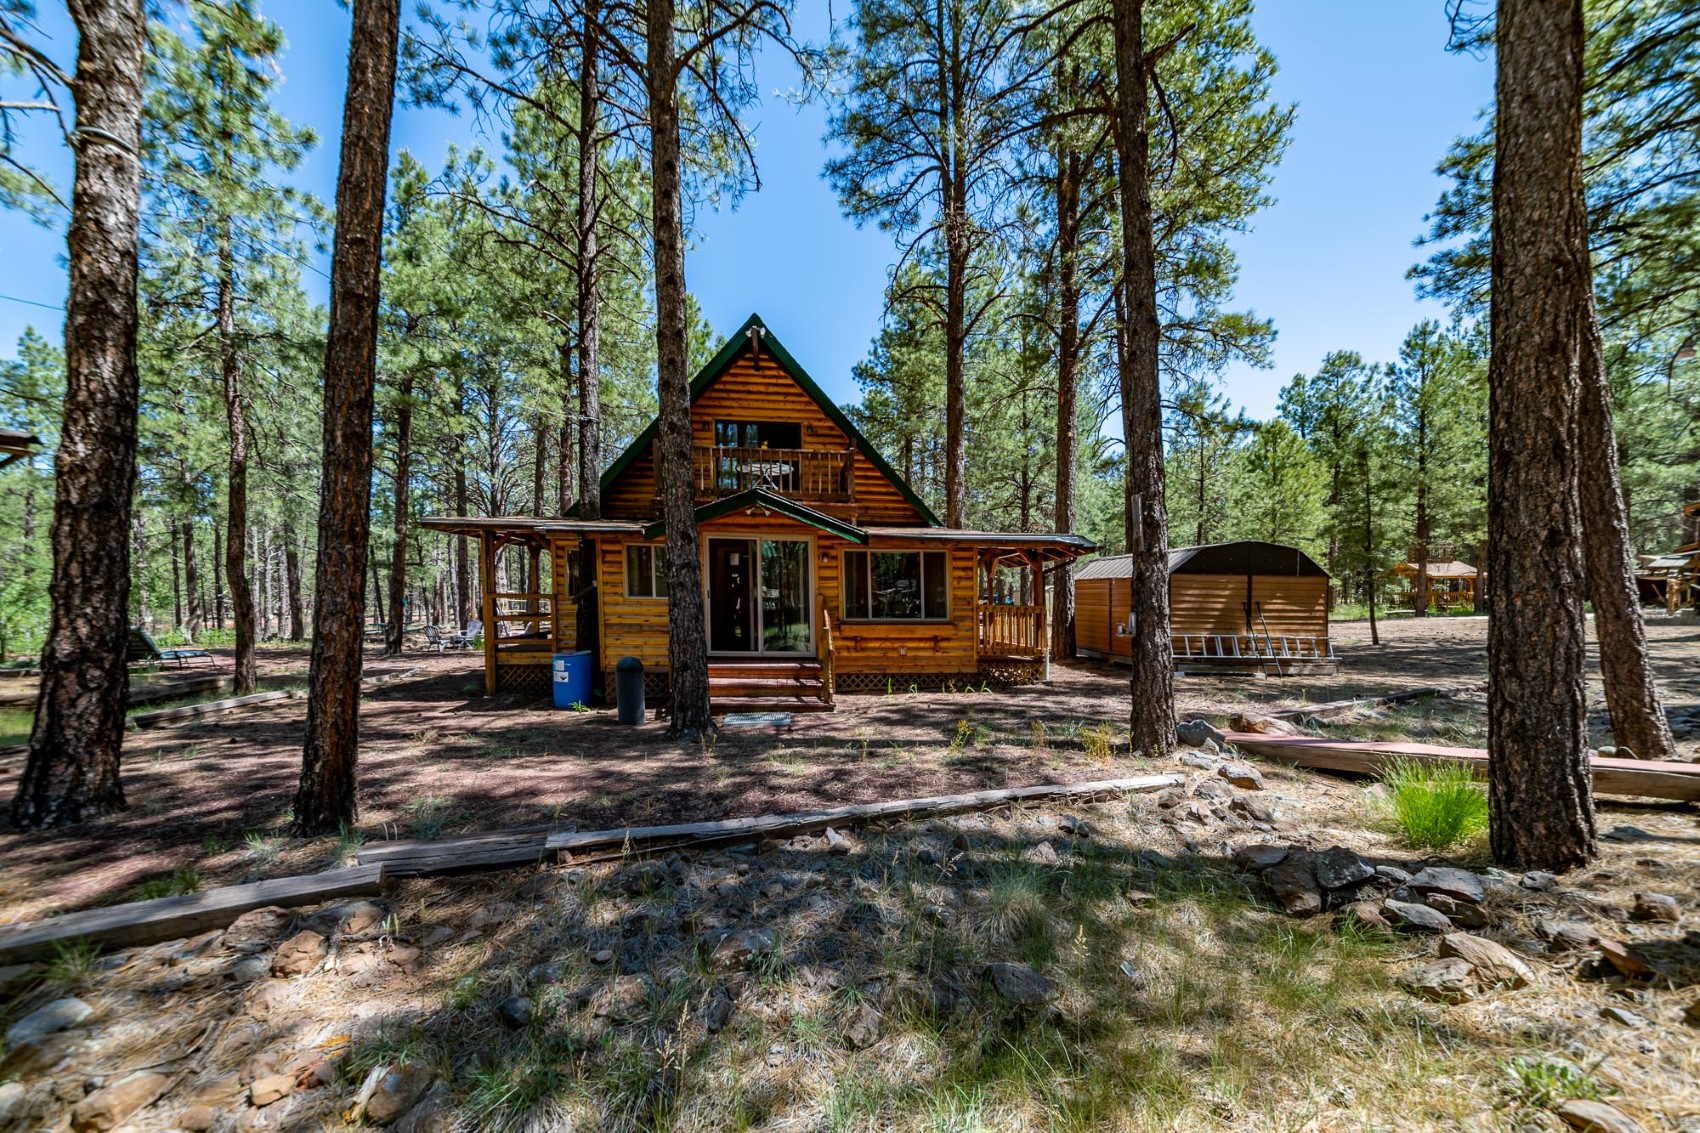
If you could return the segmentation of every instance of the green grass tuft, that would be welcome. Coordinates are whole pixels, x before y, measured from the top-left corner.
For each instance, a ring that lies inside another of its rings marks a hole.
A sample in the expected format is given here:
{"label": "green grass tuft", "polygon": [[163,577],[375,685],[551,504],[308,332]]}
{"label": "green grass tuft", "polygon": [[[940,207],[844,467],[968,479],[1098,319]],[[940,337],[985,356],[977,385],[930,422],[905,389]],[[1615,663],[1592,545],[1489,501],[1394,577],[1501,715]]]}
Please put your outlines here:
{"label": "green grass tuft", "polygon": [[1386,805],[1390,821],[1413,847],[1428,849],[1444,849],[1473,838],[1488,827],[1488,807],[1485,789],[1475,778],[1472,769],[1462,764],[1404,760],[1396,760],[1384,769],[1380,778],[1387,791]]}
{"label": "green grass tuft", "polygon": [[146,900],[190,894],[199,890],[202,880],[198,871],[188,867],[179,867],[169,874],[149,879],[136,887],[134,894],[135,900]]}

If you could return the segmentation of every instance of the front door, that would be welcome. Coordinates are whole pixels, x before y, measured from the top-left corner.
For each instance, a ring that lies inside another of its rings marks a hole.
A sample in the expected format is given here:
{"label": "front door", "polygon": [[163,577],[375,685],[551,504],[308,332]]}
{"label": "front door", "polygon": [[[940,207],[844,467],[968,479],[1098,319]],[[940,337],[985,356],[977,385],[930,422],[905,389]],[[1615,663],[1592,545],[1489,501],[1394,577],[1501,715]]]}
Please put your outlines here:
{"label": "front door", "polygon": [[807,540],[728,538],[707,539],[708,572],[706,601],[711,653],[767,654],[782,656],[812,656],[814,648],[811,595],[810,544]]}

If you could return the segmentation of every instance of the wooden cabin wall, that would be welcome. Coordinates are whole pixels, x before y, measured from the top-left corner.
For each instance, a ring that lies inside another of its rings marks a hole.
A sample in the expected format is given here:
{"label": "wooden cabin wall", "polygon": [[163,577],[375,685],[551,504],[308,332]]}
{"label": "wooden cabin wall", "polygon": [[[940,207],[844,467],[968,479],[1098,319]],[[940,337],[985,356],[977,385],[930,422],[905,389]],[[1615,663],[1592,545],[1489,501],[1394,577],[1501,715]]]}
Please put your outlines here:
{"label": "wooden cabin wall", "polygon": [[1256,619],[1254,610],[1253,633],[1265,633],[1265,622],[1269,635],[1320,638],[1328,636],[1327,599],[1328,579],[1320,576],[1271,576],[1257,575],[1252,578],[1253,602],[1261,604],[1262,620]]}
{"label": "wooden cabin wall", "polygon": [[1172,635],[1236,635],[1246,633],[1247,576],[1242,575],[1173,574],[1170,578],[1170,631]]}
{"label": "wooden cabin wall", "polygon": [[[578,548],[578,536],[552,536],[549,548],[549,563],[554,624],[553,629],[556,653],[576,649],[577,607],[568,594],[569,573],[566,569],[567,555]],[[561,564],[558,570],[555,564]]]}
{"label": "wooden cabin wall", "polygon": [[[713,445],[715,420],[798,422],[802,427],[803,448],[841,452],[849,446],[849,439],[774,358],[764,355],[755,361],[745,352],[694,404],[692,410],[693,445]],[[855,504],[803,501],[817,510],[861,524],[876,525],[921,524],[920,515],[895,486],[859,452],[854,457]],[[639,455],[603,496],[603,515],[626,519],[651,518],[658,514],[655,463],[652,448]]]}
{"label": "wooden cabin wall", "polygon": [[[973,674],[978,670],[975,549],[922,540],[883,541],[875,550],[944,550],[948,553],[950,573],[950,620],[922,623],[844,622],[841,588],[843,551],[860,549],[858,545],[781,516],[734,515],[712,520],[698,528],[703,535],[812,539],[817,653],[823,646],[818,629],[820,601],[824,598],[832,618],[838,673]],[[621,656],[638,656],[649,670],[665,670],[668,666],[668,603],[664,600],[625,597],[625,542],[606,539],[599,541],[603,669],[610,674]]]}

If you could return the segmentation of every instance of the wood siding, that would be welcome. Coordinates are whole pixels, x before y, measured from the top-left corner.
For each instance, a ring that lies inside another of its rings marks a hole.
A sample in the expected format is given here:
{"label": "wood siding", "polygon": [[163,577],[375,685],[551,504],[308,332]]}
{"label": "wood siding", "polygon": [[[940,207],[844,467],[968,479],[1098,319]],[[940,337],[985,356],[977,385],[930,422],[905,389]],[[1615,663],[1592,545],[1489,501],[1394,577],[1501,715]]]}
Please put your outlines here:
{"label": "wood siding", "polygon": [[[770,355],[753,359],[745,353],[697,399],[692,408],[693,445],[713,446],[715,420],[797,422],[802,428],[801,448],[844,451],[851,440]],[[799,500],[816,510],[860,524],[883,525],[922,524],[922,518],[897,487],[858,452],[853,458],[854,500],[848,503]],[[647,519],[658,515],[656,471],[652,446],[637,457],[603,495],[603,515],[616,519]]]}
{"label": "wood siding", "polygon": [[[1174,574],[1170,580],[1172,635],[1234,635],[1247,633],[1246,608],[1248,577],[1243,575],[1202,575]],[[1317,638],[1329,636],[1326,600],[1327,577],[1255,576],[1248,579],[1254,615],[1249,631],[1262,637],[1266,621],[1269,635]],[[1076,583],[1077,641],[1079,648],[1112,657],[1130,656],[1131,638],[1114,634],[1114,626],[1126,623],[1131,598],[1130,579],[1098,578]],[[1254,617],[1259,601],[1262,607],[1262,620]]]}
{"label": "wood siding", "polygon": [[1320,638],[1328,635],[1327,599],[1328,579],[1323,577],[1252,576],[1253,603],[1261,603],[1262,620],[1254,622],[1254,630],[1260,634],[1265,633],[1264,622],[1270,635]]}

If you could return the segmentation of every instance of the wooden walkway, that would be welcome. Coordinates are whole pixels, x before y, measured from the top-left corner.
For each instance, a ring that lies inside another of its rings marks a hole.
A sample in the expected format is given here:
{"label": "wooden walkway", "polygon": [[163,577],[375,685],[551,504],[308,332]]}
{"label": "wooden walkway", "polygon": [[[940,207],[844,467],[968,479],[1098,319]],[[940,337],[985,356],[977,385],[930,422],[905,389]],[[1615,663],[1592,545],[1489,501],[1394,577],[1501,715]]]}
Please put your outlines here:
{"label": "wooden walkway", "polygon": [[[1251,754],[1303,767],[1372,775],[1396,759],[1447,761],[1477,766],[1485,777],[1488,752],[1480,748],[1465,748],[1405,742],[1349,742],[1330,739],[1229,732],[1226,740]],[[1700,802],[1700,764],[1596,757],[1591,760],[1594,789],[1598,794]]]}

